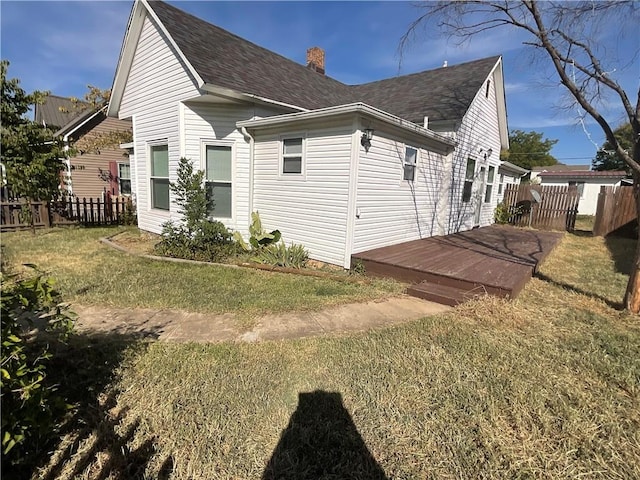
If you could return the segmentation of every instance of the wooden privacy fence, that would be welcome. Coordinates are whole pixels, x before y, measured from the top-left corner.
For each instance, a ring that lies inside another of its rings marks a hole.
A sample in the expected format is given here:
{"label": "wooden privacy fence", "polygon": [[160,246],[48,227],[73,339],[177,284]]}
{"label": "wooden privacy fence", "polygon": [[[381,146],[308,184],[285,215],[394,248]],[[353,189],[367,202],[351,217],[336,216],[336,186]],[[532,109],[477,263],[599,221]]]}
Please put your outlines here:
{"label": "wooden privacy fence", "polygon": [[551,230],[561,230],[574,231],[580,194],[575,186],[546,186],[526,184],[520,185],[507,185],[504,195],[503,200],[511,213],[508,223],[518,226],[528,226],[540,229]]}
{"label": "wooden privacy fence", "polygon": [[637,218],[637,209],[632,186],[621,186],[617,187],[609,186],[602,186],[599,193],[596,216],[593,231],[593,236],[605,236],[631,222]]}
{"label": "wooden privacy fence", "polygon": [[87,226],[102,226],[135,223],[135,208],[129,198],[123,197],[113,197],[105,199],[70,199],[50,202],[36,201],[29,203],[23,199],[16,199],[9,201],[1,201],[0,206],[0,229],[4,231],[32,228],[31,217],[35,228],[46,228],[54,226],[79,224]]}

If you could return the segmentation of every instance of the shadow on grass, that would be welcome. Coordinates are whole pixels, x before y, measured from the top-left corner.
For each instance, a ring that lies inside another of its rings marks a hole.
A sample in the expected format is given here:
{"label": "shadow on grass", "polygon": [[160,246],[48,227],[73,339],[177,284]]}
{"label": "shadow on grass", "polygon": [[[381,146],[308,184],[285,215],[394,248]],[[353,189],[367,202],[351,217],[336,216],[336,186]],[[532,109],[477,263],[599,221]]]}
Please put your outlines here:
{"label": "shadow on grass", "polygon": [[386,475],[369,451],[352,420],[351,416],[345,408],[340,394],[335,392],[315,391],[308,393],[300,393],[297,409],[292,415],[288,424],[262,475],[262,480],[338,478],[381,480],[387,480]]}
{"label": "shadow on grass", "polygon": [[[134,448],[129,446],[140,424],[140,419],[127,418],[127,409],[117,409],[117,392],[112,385],[117,376],[117,370],[127,358],[144,351],[148,344],[138,336],[109,333],[105,334],[77,334],[72,336],[67,344],[58,348],[47,367],[47,379],[52,384],[58,385],[57,393],[74,407],[64,417],[57,419],[58,430],[52,437],[35,449],[28,462],[19,468],[3,465],[3,478],[39,478],[45,480],[64,478],[89,477],[93,479],[131,479],[142,478],[157,449],[157,439],[152,437],[146,439]],[[169,478],[173,469],[173,459],[169,456],[160,468],[157,478]],[[147,336],[153,336],[152,332],[146,332]],[[95,461],[100,456],[103,461]]]}
{"label": "shadow on grass", "polygon": [[593,232],[589,230],[583,230],[575,229],[569,233],[572,235],[580,237],[591,237],[593,236]]}
{"label": "shadow on grass", "polygon": [[610,307],[616,310],[623,310],[623,302],[614,302],[602,296],[586,290],[580,288],[570,284],[558,281],[538,271],[539,272],[534,273],[534,277],[555,286],[583,295],[596,299],[601,300]]}
{"label": "shadow on grass", "polygon": [[617,272],[627,275],[630,275],[634,256],[637,239],[634,239],[631,234],[623,236],[621,235],[610,235],[605,238],[605,243],[614,261],[615,268]]}

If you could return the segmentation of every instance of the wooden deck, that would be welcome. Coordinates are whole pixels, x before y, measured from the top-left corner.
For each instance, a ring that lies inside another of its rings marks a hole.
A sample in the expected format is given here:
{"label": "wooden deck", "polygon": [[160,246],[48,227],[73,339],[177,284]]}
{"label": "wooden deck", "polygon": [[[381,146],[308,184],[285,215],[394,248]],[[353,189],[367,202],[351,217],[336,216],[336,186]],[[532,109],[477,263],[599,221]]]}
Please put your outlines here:
{"label": "wooden deck", "polygon": [[362,252],[352,255],[353,261],[362,263],[367,274],[394,278],[412,284],[408,290],[409,294],[449,304],[457,304],[478,294],[487,293],[503,297],[515,298],[536,270],[538,266],[561,239],[563,234],[519,229],[507,226],[494,225],[446,236],[428,238]]}

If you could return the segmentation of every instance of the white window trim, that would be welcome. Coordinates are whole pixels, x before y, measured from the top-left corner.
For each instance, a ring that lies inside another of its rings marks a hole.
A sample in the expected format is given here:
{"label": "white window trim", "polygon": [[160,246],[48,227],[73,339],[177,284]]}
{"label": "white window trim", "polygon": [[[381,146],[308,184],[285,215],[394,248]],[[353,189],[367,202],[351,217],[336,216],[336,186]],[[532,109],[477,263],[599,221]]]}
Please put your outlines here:
{"label": "white window trim", "polygon": [[[484,189],[484,194],[483,203],[491,203],[494,197],[494,193],[493,187],[495,184],[495,179],[497,168],[493,165],[487,165],[486,175],[485,173],[486,179]],[[493,170],[493,180],[489,183],[489,173],[492,168]],[[487,201],[487,192],[489,187],[491,187],[491,195]]]}
{"label": "white window trim", "polygon": [[236,222],[236,193],[237,189],[236,172],[236,142],[232,140],[222,140],[218,139],[202,138],[201,141],[201,151],[199,168],[204,172],[203,182],[206,184],[206,150],[207,146],[231,147],[231,188],[232,192],[231,197],[231,217],[222,217],[208,216],[208,220],[219,221],[227,224]]}
{"label": "white window trim", "polygon": [[[568,181],[568,186],[572,186],[572,182],[576,187],[579,193],[581,193],[579,198],[584,200],[585,196],[586,182],[584,181]],[[582,184],[582,192],[580,192],[580,184]]]}
{"label": "white window trim", "polygon": [[504,183],[505,178],[504,174],[499,174],[498,194],[500,197],[500,195],[504,195],[504,187],[505,181]]}
{"label": "white window trim", "polygon": [[[418,172],[418,167],[420,163],[420,148],[410,145],[406,144],[404,145],[403,154],[401,174],[401,181],[404,183],[415,183]],[[406,161],[406,153],[407,147],[416,151],[413,180],[406,180],[404,177],[404,170],[406,165],[410,165]]]}
{"label": "white window trim", "polygon": [[[279,136],[278,141],[278,178],[284,180],[306,180],[306,168],[307,164],[306,157],[307,133],[306,131],[304,132],[294,132]],[[302,138],[302,146],[301,173],[283,173],[284,165],[284,140],[291,139],[297,139]]]}
{"label": "white window trim", "polygon": [[170,181],[171,172],[170,171],[170,158],[168,158],[168,171],[169,177],[156,177],[151,175],[152,171],[152,158],[151,151],[153,146],[167,146],[168,157],[169,157],[169,143],[167,138],[162,139],[147,141],[146,149],[147,157],[147,171],[149,172],[148,189],[148,200],[147,202],[148,210],[161,215],[170,216],[171,210],[171,194],[169,191],[169,210],[159,209],[153,207],[153,199],[152,184],[151,180],[155,178],[166,178]]}
{"label": "white window trim", "polygon": [[[461,203],[466,204],[473,203],[474,189],[474,185],[476,181],[479,172],[477,159],[469,156],[465,164],[461,195]],[[464,190],[465,186],[468,181],[472,182],[471,183],[469,200],[464,201]],[[470,161],[474,161],[474,168],[473,173],[471,179],[467,179],[467,171],[468,165]]]}
{"label": "white window trim", "polygon": [[[131,163],[129,162],[117,162],[118,170],[118,187],[119,195],[130,197],[133,190],[133,186],[131,176]],[[130,193],[126,194],[122,193],[122,180],[120,166],[123,166],[121,165],[125,165],[129,166],[129,178],[126,180],[129,180],[130,184]]]}

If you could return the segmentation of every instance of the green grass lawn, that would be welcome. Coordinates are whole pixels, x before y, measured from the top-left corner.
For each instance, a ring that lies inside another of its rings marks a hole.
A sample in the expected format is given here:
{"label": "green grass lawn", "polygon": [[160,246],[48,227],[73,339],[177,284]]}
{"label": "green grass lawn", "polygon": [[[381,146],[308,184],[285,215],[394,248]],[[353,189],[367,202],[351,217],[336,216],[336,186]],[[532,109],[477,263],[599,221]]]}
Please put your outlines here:
{"label": "green grass lawn", "polygon": [[[32,478],[163,478],[180,479],[429,478],[640,478],[640,319],[610,306],[622,299],[634,242],[567,235],[516,301],[510,302],[489,297],[460,306],[448,313],[397,327],[349,336],[251,344],[186,345],[132,342],[124,338],[76,338],[66,353],[57,360],[56,377],[78,408]],[[137,260],[128,259],[129,268],[142,269]],[[67,278],[65,292],[75,283]]]}
{"label": "green grass lawn", "polygon": [[179,309],[207,313],[237,313],[243,315],[254,315],[295,310],[309,310],[347,302],[370,300],[400,293],[404,289],[400,283],[388,281],[374,281],[370,285],[259,271],[243,268],[228,268],[210,265],[198,265],[152,260],[126,254],[100,243],[98,239],[127,229],[104,228],[92,229],[61,228],[38,232],[35,236],[28,232],[6,233],[1,236],[5,260],[13,266],[31,262],[55,278],[58,286],[67,301],[78,304],[144,308]]}

